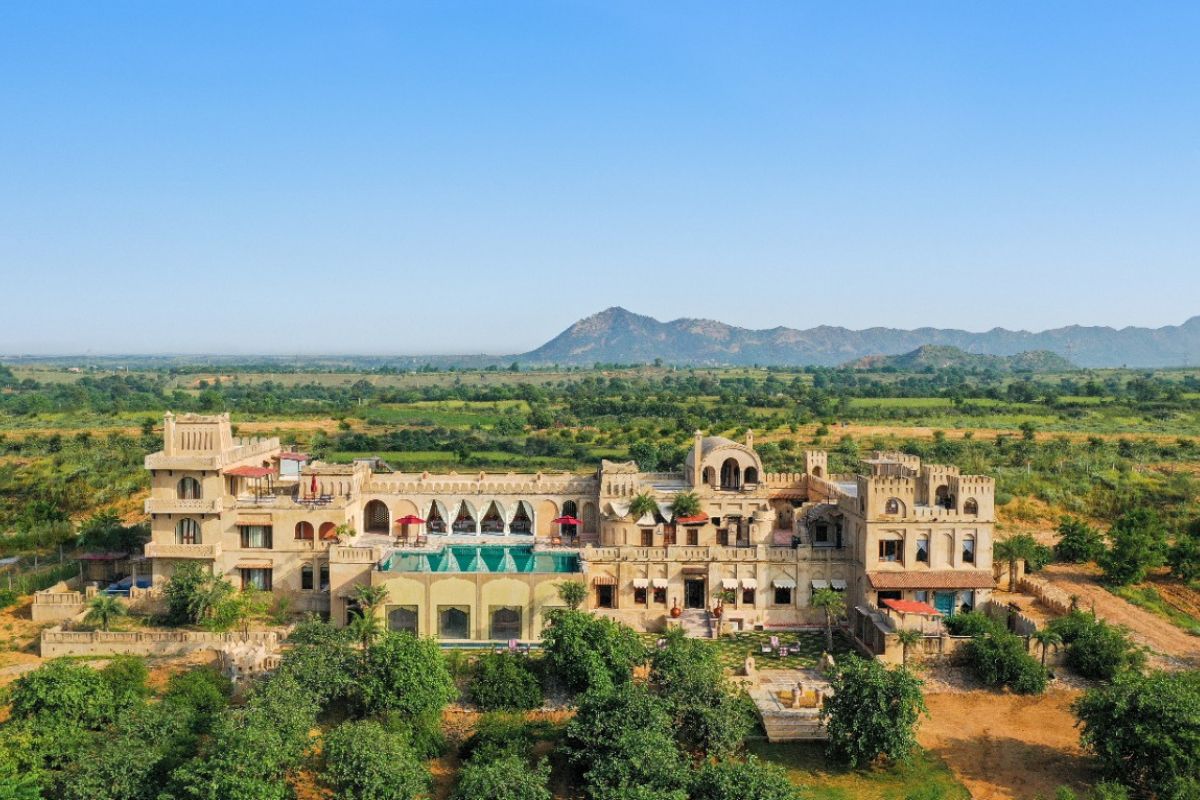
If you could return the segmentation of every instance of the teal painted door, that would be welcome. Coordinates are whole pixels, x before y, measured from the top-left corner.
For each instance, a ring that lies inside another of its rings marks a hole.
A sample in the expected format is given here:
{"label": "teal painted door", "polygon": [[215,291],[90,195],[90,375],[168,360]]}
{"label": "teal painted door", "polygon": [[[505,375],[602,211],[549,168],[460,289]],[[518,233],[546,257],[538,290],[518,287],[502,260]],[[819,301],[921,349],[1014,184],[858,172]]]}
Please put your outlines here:
{"label": "teal painted door", "polygon": [[950,616],[954,615],[956,594],[955,592],[934,592],[934,607],[945,616]]}

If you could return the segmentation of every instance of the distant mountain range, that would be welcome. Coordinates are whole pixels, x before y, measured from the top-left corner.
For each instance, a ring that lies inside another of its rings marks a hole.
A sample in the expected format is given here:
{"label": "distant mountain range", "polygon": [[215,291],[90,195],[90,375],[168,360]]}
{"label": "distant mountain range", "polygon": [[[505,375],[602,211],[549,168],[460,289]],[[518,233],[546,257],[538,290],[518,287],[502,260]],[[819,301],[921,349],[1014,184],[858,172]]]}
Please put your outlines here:
{"label": "distant mountain range", "polygon": [[863,357],[847,364],[849,368],[866,370],[890,368],[900,372],[918,372],[926,370],[938,370],[955,367],[970,370],[994,370],[1000,372],[1058,372],[1074,370],[1076,366],[1063,357],[1049,351],[1030,351],[1008,356],[968,353],[956,347],[941,345],[924,345],[905,354],[889,356],[876,355]]}
{"label": "distant mountain range", "polygon": [[856,331],[833,325],[802,330],[783,327],[755,331],[711,320],[682,318],[665,323],[615,306],[578,321],[543,346],[514,358],[525,364],[590,365],[596,363],[650,363],[660,358],[665,363],[685,365],[810,365],[837,366],[869,356],[907,355],[929,345],[953,347],[969,355],[1012,356],[1041,350],[1082,367],[1156,367],[1200,364],[1200,315],[1180,325],[1157,328],[1124,328],[1071,326],[1039,332],[1015,331],[997,328],[984,332],[931,328],[910,329],[874,328]]}

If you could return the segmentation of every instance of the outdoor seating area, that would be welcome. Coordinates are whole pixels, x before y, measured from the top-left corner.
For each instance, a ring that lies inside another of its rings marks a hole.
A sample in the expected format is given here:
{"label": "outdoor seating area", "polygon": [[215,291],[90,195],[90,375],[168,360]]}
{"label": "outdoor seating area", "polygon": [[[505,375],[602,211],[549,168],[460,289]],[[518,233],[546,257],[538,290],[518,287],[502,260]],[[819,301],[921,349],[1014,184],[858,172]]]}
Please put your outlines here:
{"label": "outdoor seating area", "polygon": [[531,645],[527,642],[521,642],[516,639],[511,639],[505,644],[496,644],[493,649],[496,654],[505,653],[528,656],[531,652]]}

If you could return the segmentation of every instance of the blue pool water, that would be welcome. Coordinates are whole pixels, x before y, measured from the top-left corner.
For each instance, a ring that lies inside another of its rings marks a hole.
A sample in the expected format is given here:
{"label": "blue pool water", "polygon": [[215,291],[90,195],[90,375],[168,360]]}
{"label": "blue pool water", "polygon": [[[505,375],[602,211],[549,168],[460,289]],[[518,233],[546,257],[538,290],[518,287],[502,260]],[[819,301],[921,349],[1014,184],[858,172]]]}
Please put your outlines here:
{"label": "blue pool water", "polygon": [[433,552],[412,552],[400,551],[389,556],[381,565],[382,571],[441,573],[577,573],[581,571],[578,553],[535,553],[532,545],[503,545],[450,545]]}

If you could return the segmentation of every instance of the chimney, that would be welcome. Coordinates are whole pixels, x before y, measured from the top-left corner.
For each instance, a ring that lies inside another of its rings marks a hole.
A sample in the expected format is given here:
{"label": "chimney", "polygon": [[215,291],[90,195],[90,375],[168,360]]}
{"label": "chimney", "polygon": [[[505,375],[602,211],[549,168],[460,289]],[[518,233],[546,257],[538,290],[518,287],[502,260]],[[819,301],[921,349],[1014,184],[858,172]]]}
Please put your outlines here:
{"label": "chimney", "polygon": [[694,433],[693,460],[691,483],[693,487],[699,486],[702,482],[702,442],[703,436],[701,431],[697,429]]}

